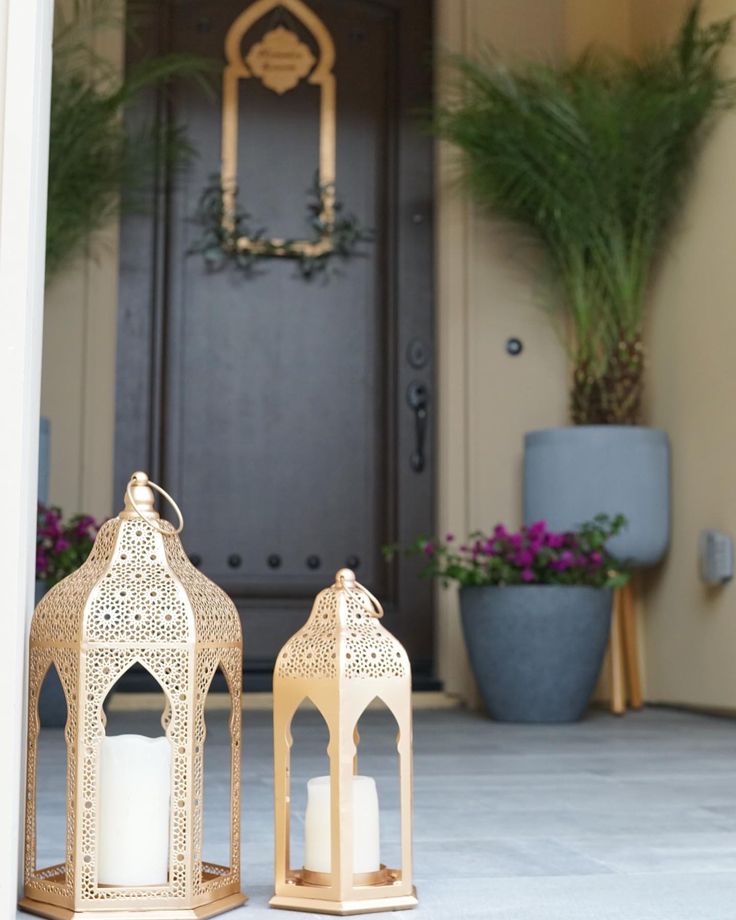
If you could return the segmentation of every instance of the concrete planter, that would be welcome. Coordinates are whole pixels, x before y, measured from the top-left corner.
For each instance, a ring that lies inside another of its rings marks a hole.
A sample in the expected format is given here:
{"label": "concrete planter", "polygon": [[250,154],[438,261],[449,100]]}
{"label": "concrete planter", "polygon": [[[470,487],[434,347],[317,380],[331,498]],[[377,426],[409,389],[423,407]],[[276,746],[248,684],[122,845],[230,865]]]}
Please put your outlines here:
{"label": "concrete planter", "polygon": [[661,430],[638,426],[579,426],[535,431],[525,435],[524,450],[523,515],[526,524],[543,518],[553,530],[572,530],[601,512],[613,515],[623,512],[629,525],[619,536],[610,541],[609,550],[621,559],[638,566],[652,565],[663,557],[668,547],[670,523],[670,453],[668,435]]}
{"label": "concrete planter", "polygon": [[533,723],[573,722],[581,718],[587,707],[599,673],[610,630],[612,594],[610,590],[576,586],[531,585],[506,587],[472,587],[460,589],[462,623],[469,656],[480,691],[490,715],[498,721]]}

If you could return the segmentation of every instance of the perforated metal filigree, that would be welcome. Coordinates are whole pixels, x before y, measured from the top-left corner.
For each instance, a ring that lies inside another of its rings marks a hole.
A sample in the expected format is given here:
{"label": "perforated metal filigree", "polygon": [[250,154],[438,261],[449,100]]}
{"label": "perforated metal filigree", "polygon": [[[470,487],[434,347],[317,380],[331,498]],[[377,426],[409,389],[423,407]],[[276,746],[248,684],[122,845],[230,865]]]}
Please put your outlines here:
{"label": "perforated metal filigree", "polygon": [[[29,681],[28,764],[25,851],[25,898],[78,911],[98,909],[107,903],[116,910],[189,910],[240,893],[239,777],[240,773],[242,642],[239,614],[228,596],[192,566],[171,526],[157,519],[158,531],[128,510],[102,527],[86,564],[50,591],[39,603],[31,624]],[[133,665],[140,664],[157,680],[166,698],[165,731],[172,748],[170,847],[168,880],[165,885],[137,887],[101,886],[97,881],[98,774],[100,746],[105,734],[104,701],[120,677]],[[50,666],[57,668],[67,700],[67,824],[65,862],[57,867],[36,866],[36,783],[39,692]],[[202,863],[202,803],[206,697],[218,666],[225,674],[231,698],[231,853],[228,867]]]}
{"label": "perforated metal filigree", "polygon": [[402,646],[382,625],[369,606],[370,600],[358,589],[342,588],[338,590],[334,586],[323,591],[318,595],[306,624],[284,646],[277,659],[276,672],[279,677],[356,678],[377,677],[405,677],[409,668],[407,656]]}
{"label": "perforated metal filigree", "polygon": [[[401,644],[381,624],[382,609],[379,601],[357,582],[353,571],[341,569],[331,587],[318,594],[307,622],[283,647],[277,659],[273,685],[274,701],[275,893],[270,902],[274,907],[327,913],[349,914],[414,907],[417,903],[411,875],[411,672],[408,658]],[[355,873],[353,837],[358,830],[353,813],[352,779],[358,768],[360,739],[357,725],[364,711],[377,697],[396,719],[400,798],[401,866],[364,874]],[[331,839],[331,871],[315,874],[291,864],[291,795],[292,720],[300,705],[308,698],[322,714],[329,732],[328,756],[330,780]]]}
{"label": "perforated metal filigree", "polygon": [[30,642],[52,646],[81,642],[82,617],[89,593],[106,571],[116,540],[120,519],[112,519],[101,527],[92,550],[84,565],[50,589],[37,606],[32,619],[30,634]]}

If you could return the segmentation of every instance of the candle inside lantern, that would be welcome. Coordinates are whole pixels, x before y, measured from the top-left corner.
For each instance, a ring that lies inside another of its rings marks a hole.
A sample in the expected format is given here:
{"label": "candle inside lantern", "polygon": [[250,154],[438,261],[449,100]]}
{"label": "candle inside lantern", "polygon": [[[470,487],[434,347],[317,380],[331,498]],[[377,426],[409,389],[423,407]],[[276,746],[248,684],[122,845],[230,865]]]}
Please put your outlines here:
{"label": "candle inside lantern", "polygon": [[137,735],[122,735],[102,738],[100,758],[99,804],[97,864],[99,885],[137,886],[166,884],[168,876],[171,769],[171,745],[166,737],[151,738]]}
{"label": "candle inside lantern", "polygon": [[[380,856],[379,811],[376,785],[373,777],[357,775],[352,777],[353,838],[353,870],[354,874],[374,872],[380,870]],[[327,873],[331,872],[331,813],[330,776],[319,776],[309,780],[307,786],[307,803],[305,826],[304,868],[314,872]]]}

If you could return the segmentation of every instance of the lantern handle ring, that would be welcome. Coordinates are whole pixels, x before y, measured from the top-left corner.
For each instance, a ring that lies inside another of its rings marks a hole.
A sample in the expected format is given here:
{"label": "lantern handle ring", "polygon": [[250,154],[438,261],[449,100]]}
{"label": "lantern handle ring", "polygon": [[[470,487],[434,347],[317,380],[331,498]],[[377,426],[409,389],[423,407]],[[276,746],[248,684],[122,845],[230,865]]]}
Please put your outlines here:
{"label": "lantern handle ring", "polygon": [[364,586],[356,580],[354,584],[356,589],[366,594],[371,602],[372,607],[368,607],[364,604],[360,604],[366,612],[371,616],[377,618],[383,617],[384,613],[383,607],[376,597]]}
{"label": "lantern handle ring", "polygon": [[181,533],[184,527],[184,520],[183,515],[179,507],[173,498],[161,487],[150,479],[145,483],[150,487],[159,493],[163,498],[167,500],[174,510],[178,518],[178,526],[173,530],[167,529],[145,516],[136,503],[133,497],[131,488],[134,483],[134,479],[131,479],[128,483],[126,490],[126,495],[132,507],[139,516],[150,528],[164,536],[176,535]]}

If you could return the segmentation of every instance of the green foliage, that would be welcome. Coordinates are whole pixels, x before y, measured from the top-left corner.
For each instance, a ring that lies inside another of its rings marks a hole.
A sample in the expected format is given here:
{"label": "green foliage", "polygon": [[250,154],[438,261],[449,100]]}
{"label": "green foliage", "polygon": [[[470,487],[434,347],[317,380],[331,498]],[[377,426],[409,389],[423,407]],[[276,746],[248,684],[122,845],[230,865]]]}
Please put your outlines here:
{"label": "green foliage", "polygon": [[143,125],[130,134],[123,122],[123,114],[146,90],[167,85],[174,77],[187,76],[204,82],[204,74],[212,68],[210,63],[191,55],[173,54],[145,60],[121,77],[94,49],[95,40],[108,29],[122,29],[121,4],[114,0],[77,0],[67,18],[59,2],[55,6],[55,27],[51,98],[46,255],[46,276],[50,278],[80,252],[91,233],[105,225],[119,209],[123,189],[127,208],[145,207],[157,169],[164,163],[172,170],[180,169],[194,153],[180,127],[156,124]]}
{"label": "green foliage", "polygon": [[[327,271],[336,257],[345,260],[359,254],[359,244],[373,240],[373,230],[363,227],[355,215],[345,211],[343,203],[335,197],[332,210],[335,216],[330,220],[325,219],[325,200],[328,194],[334,195],[334,187],[321,185],[316,173],[307,203],[307,222],[312,242],[317,243],[328,238],[330,245],[323,252],[316,254],[306,253],[298,240],[286,239],[274,244],[265,228],[254,228],[250,214],[240,209],[236,188],[234,195],[234,210],[227,214],[225,206],[225,189],[218,175],[212,176],[210,183],[201,194],[194,220],[201,228],[201,235],[190,248],[189,252],[202,254],[207,268],[214,271],[219,270],[230,264],[248,274],[252,272],[260,260],[276,258],[286,258],[295,261],[303,278],[310,279],[319,275],[327,278]],[[243,248],[238,242],[246,237],[255,247]]]}
{"label": "green foliage", "polygon": [[545,521],[539,521],[512,533],[499,523],[490,535],[480,532],[472,533],[466,543],[456,547],[454,534],[447,534],[444,540],[421,538],[407,547],[395,545],[384,547],[384,556],[390,560],[399,552],[422,557],[426,562],[422,575],[439,579],[446,586],[453,581],[464,587],[528,585],[532,584],[604,587],[618,587],[626,583],[629,576],[626,566],[612,556],[605,544],[625,527],[627,519],[621,514],[613,518],[600,513],[592,520],[583,524],[575,531],[559,533],[548,530]]}
{"label": "green foliage", "polygon": [[637,423],[643,382],[642,330],[646,295],[652,267],[680,206],[701,145],[717,114],[734,103],[734,84],[720,75],[719,58],[731,35],[731,19],[701,26],[699,2],[690,8],[673,45],[648,51],[637,59],[591,50],[569,65],[531,64],[510,70],[491,55],[478,60],[453,55],[448,63],[456,78],[447,101],[438,107],[434,124],[437,134],[460,149],[462,177],[469,192],[482,204],[527,232],[546,250],[561,290],[554,299],[563,305],[573,366],[572,415],[576,423]]}
{"label": "green foliage", "polygon": [[57,583],[81,566],[91,551],[100,525],[92,516],[77,514],[64,523],[62,511],[57,507],[38,504],[36,552],[36,578],[47,583],[49,587]]}

